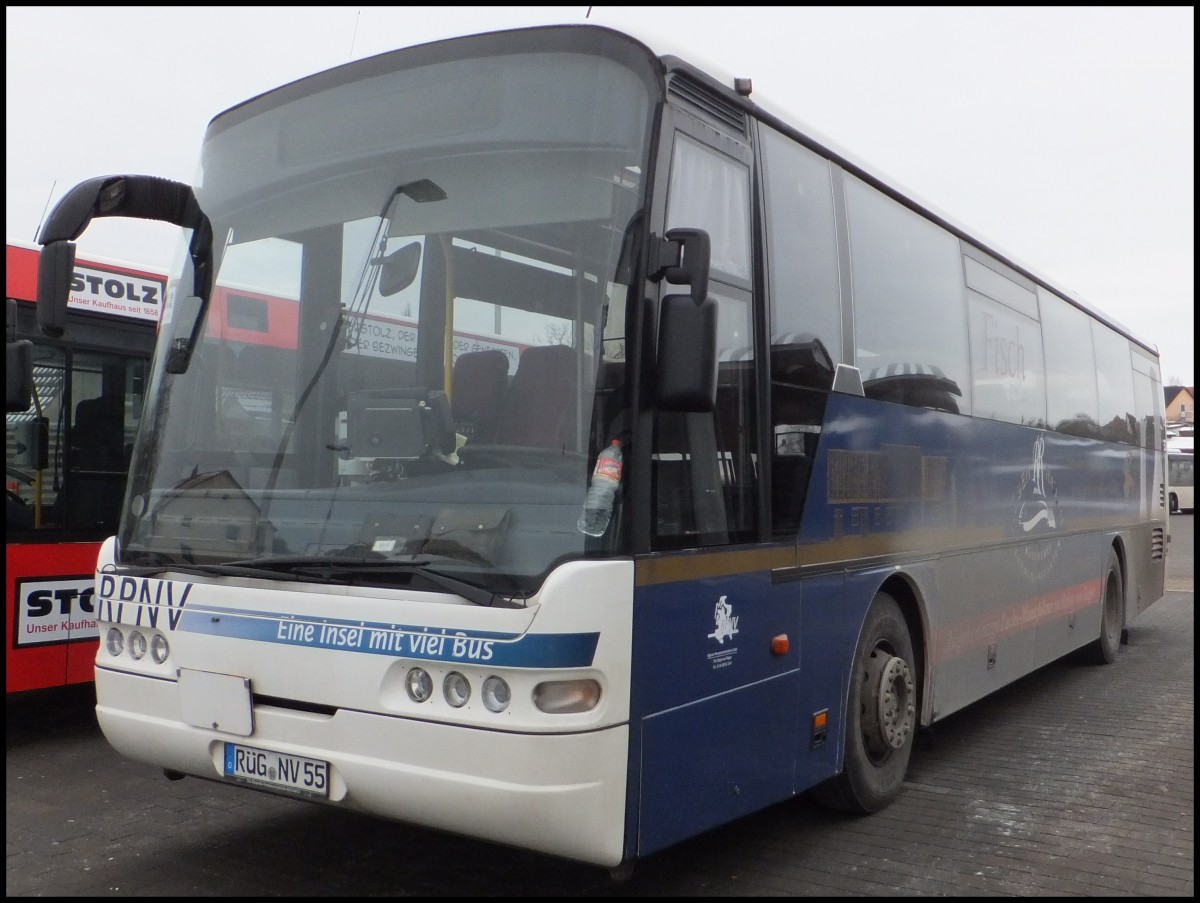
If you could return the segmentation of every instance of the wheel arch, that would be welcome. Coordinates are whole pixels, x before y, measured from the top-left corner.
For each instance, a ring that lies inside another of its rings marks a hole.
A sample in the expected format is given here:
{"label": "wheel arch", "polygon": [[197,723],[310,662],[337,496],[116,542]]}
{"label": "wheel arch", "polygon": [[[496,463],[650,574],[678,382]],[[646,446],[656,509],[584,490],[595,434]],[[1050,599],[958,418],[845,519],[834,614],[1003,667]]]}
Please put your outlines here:
{"label": "wheel arch", "polygon": [[924,596],[915,578],[908,573],[896,572],[883,581],[878,591],[887,593],[897,602],[904,616],[912,644],[918,678],[917,683],[918,692],[917,707],[919,725],[928,726],[932,709],[927,703],[931,696],[930,670],[927,665],[928,657],[930,626]]}
{"label": "wheel arch", "polygon": [[[1129,616],[1130,582],[1131,578],[1126,539],[1120,532],[1113,535],[1110,545],[1116,556],[1120,571],[1119,575],[1123,599],[1122,612],[1122,626],[1123,630],[1127,625]],[[1107,556],[1105,556],[1105,566],[1107,566]]]}

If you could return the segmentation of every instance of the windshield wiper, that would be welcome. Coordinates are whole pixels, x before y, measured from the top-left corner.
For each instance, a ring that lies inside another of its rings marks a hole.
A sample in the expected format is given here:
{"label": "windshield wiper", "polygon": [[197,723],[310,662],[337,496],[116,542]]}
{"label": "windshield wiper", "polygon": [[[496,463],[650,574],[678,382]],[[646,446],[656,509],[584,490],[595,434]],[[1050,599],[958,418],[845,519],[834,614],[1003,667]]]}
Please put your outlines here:
{"label": "windshield wiper", "polygon": [[[323,557],[303,556],[276,556],[232,561],[215,567],[224,568],[247,568],[272,573],[277,577],[296,576],[311,577],[323,582],[334,582],[352,575],[368,578],[403,575],[414,575],[440,588],[454,593],[482,607],[524,608],[524,600],[517,601],[507,598],[481,586],[453,577],[430,567],[436,559],[430,556],[418,556],[402,559],[392,559],[381,557],[332,555]],[[440,560],[459,560],[443,555]]]}
{"label": "windshield wiper", "polygon": [[[439,588],[456,594],[482,607],[525,608],[524,597],[517,599],[506,597],[478,585],[448,575],[429,567],[437,560],[430,555],[403,559],[391,559],[380,557],[333,555],[327,556],[285,556],[270,556],[238,560],[217,564],[163,562],[150,565],[119,565],[105,571],[128,576],[141,577],[155,576],[171,571],[187,574],[242,577],[275,580],[302,579],[322,583],[339,583],[350,577],[415,576]],[[440,556],[442,560],[461,560],[446,556]]]}
{"label": "windshield wiper", "polygon": [[[119,565],[106,567],[102,572],[131,577],[156,577],[169,571],[202,576],[227,576],[274,580],[286,580],[294,576],[288,572],[247,563],[211,564],[176,562],[165,562],[152,565]],[[316,577],[314,582],[335,582],[330,579]]]}

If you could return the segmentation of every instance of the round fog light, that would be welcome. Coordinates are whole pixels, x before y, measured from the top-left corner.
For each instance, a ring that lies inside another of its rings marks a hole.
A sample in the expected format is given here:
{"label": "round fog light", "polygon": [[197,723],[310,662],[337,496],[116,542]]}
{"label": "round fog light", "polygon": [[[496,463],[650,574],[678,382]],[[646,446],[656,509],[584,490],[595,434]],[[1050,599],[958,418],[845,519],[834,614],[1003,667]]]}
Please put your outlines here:
{"label": "round fog light", "polygon": [[158,664],[163,664],[169,655],[169,645],[165,636],[161,634],[155,634],[151,640],[150,645],[150,653],[154,662]]}
{"label": "round fog light", "polygon": [[490,712],[499,713],[505,710],[510,702],[511,696],[510,688],[502,678],[495,676],[490,676],[484,682],[481,695],[484,705]]}
{"label": "round fog light", "polygon": [[413,667],[406,676],[405,684],[408,695],[414,702],[421,703],[429,699],[433,690],[433,679],[425,669],[418,667]]}
{"label": "round fog light", "polygon": [[114,627],[109,629],[106,635],[106,647],[109,654],[115,657],[121,655],[124,647],[124,639],[120,630]]}
{"label": "round fog light", "polygon": [[450,672],[445,678],[443,687],[444,697],[447,703],[456,708],[464,706],[470,698],[471,692],[470,684],[466,677],[458,672]]}
{"label": "round fog light", "polygon": [[133,631],[129,638],[129,654],[135,660],[141,660],[147,652],[148,644],[144,635],[138,631]]}

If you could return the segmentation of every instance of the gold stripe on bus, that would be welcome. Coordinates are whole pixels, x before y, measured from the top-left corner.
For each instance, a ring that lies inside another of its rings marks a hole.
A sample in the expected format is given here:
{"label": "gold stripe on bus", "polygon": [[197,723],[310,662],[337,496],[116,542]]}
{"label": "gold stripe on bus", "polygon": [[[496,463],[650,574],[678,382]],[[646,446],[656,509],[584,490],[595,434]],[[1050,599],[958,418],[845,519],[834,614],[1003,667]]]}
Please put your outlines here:
{"label": "gold stripe on bus", "polygon": [[1004,540],[1003,532],[994,528],[952,529],[951,528],[930,529],[848,535],[818,543],[798,546],[796,560],[797,566],[810,566],[837,562],[852,563],[861,559],[876,559],[899,555],[910,556],[919,554],[933,558],[959,552],[978,551],[983,547],[1002,544]]}
{"label": "gold stripe on bus", "polygon": [[779,547],[705,552],[683,552],[638,559],[635,563],[635,586],[645,586],[765,571],[796,566],[796,546]]}
{"label": "gold stripe on bus", "polygon": [[[834,569],[876,565],[896,556],[931,558],[981,552],[1005,546],[1018,546],[1064,538],[1067,534],[1043,533],[1033,537],[1013,537],[995,525],[959,528],[944,527],[887,532],[882,531],[841,536],[817,543],[737,550],[664,552],[636,560],[635,585],[645,586],[750,573],[826,565]],[[1073,524],[1072,533],[1116,529],[1118,525],[1110,517],[1083,518]]]}

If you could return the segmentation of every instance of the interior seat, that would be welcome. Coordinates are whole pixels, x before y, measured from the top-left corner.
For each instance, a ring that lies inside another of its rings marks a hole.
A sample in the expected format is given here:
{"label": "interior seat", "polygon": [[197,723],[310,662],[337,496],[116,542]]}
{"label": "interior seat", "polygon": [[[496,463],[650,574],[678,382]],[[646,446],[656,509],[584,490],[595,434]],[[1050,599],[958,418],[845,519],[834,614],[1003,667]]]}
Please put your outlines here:
{"label": "interior seat", "polygon": [[453,417],[456,431],[471,441],[478,443],[491,443],[494,439],[495,426],[502,399],[508,383],[509,357],[501,351],[492,349],[461,354],[454,363],[451,386]]}

